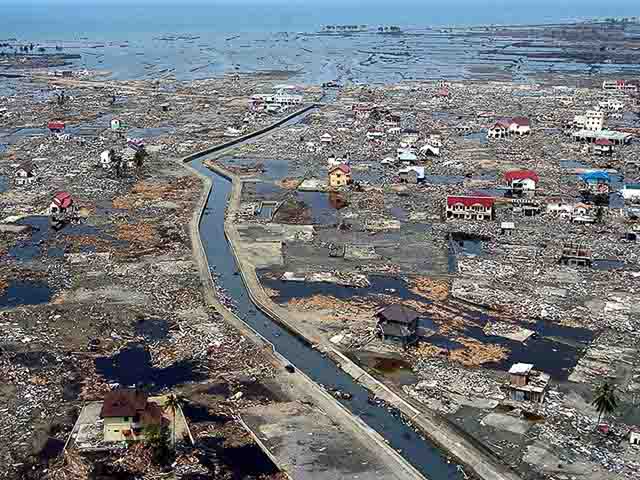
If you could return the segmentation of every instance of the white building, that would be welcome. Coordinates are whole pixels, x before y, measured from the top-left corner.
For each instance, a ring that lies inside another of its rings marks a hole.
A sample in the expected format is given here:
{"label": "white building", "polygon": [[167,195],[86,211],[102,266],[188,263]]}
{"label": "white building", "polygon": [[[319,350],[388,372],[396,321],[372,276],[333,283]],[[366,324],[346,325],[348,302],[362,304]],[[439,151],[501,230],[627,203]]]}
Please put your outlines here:
{"label": "white building", "polygon": [[15,171],[15,183],[17,186],[28,185],[35,181],[36,177],[36,169],[34,165],[29,162],[25,162],[17,167]]}
{"label": "white building", "polygon": [[107,170],[111,168],[113,160],[114,152],[113,150],[106,150],[101,153],[100,158],[100,163],[103,169]]}
{"label": "white building", "polygon": [[637,85],[628,83],[624,80],[604,80],[603,83],[603,90],[617,90],[625,92],[637,92],[638,90]]}
{"label": "white building", "polygon": [[622,195],[625,200],[636,201],[640,201],[640,183],[633,184],[625,184],[621,191]]}
{"label": "white building", "polygon": [[122,123],[120,119],[115,118],[111,120],[110,125],[111,129],[113,130],[117,130],[121,128],[122,127]]}
{"label": "white building", "polygon": [[618,112],[624,110],[625,104],[619,100],[610,99],[606,101],[600,101],[598,105],[600,109],[605,110]]}
{"label": "white building", "polygon": [[516,117],[512,118],[508,129],[509,133],[514,133],[520,135],[525,135],[530,134],[531,130],[529,119],[525,117]]}
{"label": "white building", "polygon": [[333,138],[329,133],[325,133],[320,137],[320,141],[324,144],[330,144],[333,142]]}
{"label": "white building", "polygon": [[600,131],[604,129],[605,113],[601,111],[591,110],[584,115],[578,115],[574,117],[574,123],[577,128],[592,131]]}

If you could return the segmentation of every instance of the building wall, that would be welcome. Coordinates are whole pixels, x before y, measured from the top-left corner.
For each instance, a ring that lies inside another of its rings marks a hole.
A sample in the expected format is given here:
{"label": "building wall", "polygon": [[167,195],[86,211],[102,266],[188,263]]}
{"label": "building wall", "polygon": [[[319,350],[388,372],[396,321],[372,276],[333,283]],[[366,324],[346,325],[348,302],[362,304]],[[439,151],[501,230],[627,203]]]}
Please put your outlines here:
{"label": "building wall", "polygon": [[330,174],[329,180],[330,186],[334,187],[338,187],[345,186],[349,183],[350,176],[342,172],[334,172]]}
{"label": "building wall", "polygon": [[[123,434],[123,430],[132,430],[132,417],[112,417],[110,418],[105,418],[104,421],[103,428],[104,440],[108,442],[118,442],[128,440]],[[133,437],[127,437],[130,439]]]}

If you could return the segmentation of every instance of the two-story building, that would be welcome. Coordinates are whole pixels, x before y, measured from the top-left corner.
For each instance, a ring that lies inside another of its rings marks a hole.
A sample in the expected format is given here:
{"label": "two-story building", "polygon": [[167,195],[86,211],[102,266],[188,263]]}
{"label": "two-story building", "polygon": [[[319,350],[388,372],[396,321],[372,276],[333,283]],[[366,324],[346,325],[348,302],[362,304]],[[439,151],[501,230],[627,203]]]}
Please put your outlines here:
{"label": "two-story building", "polygon": [[482,196],[447,196],[446,205],[446,215],[447,219],[482,220],[492,220],[494,215],[494,198]]}
{"label": "two-story building", "polygon": [[522,402],[527,401],[535,403],[543,403],[550,379],[550,375],[539,371],[534,370],[532,364],[516,363],[509,369],[509,384],[506,386],[511,400],[517,402]]}
{"label": "two-story building", "polygon": [[344,187],[352,183],[352,179],[351,170],[350,166],[345,164],[341,164],[334,167],[330,169],[328,173],[329,179],[329,186],[335,188]]}
{"label": "two-story building", "polygon": [[393,304],[377,312],[376,316],[378,319],[378,327],[384,341],[404,347],[411,345],[417,341],[417,322],[419,315],[416,311],[406,306],[399,304]]}
{"label": "two-story building", "polygon": [[539,181],[539,177],[536,172],[531,170],[522,169],[518,170],[514,170],[508,171],[503,175],[508,186],[514,194],[520,195],[525,194],[533,194],[535,191]]}
{"label": "two-story building", "polygon": [[16,186],[28,185],[32,183],[36,180],[36,168],[34,164],[30,162],[24,162],[17,167],[14,174],[15,176],[14,180]]}
{"label": "two-story building", "polygon": [[115,442],[143,440],[145,428],[154,425],[168,424],[168,420],[163,417],[163,410],[161,406],[148,400],[148,395],[140,390],[136,389],[117,389],[106,394],[99,417],[103,420],[103,437],[105,442]]}

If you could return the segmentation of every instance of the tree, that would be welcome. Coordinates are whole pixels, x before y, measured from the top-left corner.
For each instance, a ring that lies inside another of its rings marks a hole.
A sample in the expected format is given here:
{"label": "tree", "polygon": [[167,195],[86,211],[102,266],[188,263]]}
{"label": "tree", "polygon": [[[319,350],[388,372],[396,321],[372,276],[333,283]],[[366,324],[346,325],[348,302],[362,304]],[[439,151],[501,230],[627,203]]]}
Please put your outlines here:
{"label": "tree", "polygon": [[596,408],[599,414],[598,421],[598,426],[603,415],[609,415],[613,413],[617,407],[616,387],[608,382],[606,382],[595,389],[595,397],[592,403]]}
{"label": "tree", "polygon": [[142,148],[137,150],[134,156],[134,161],[136,168],[137,171],[140,172],[144,163],[144,159],[147,155],[146,151]]}
{"label": "tree", "polygon": [[153,457],[155,462],[160,465],[166,465],[172,462],[172,454],[169,443],[170,439],[170,435],[168,427],[165,425],[159,425],[154,424],[146,426],[144,434],[145,443],[153,452]]}
{"label": "tree", "polygon": [[172,394],[168,396],[167,400],[164,405],[164,411],[169,410],[172,414],[172,439],[174,450],[176,445],[176,413],[180,406],[180,399],[176,395]]}

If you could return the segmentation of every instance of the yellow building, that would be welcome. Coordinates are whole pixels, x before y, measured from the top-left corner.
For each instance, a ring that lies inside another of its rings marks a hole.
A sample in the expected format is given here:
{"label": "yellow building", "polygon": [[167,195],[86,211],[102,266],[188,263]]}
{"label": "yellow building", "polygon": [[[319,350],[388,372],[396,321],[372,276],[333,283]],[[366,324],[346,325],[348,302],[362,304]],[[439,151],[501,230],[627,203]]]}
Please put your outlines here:
{"label": "yellow building", "polygon": [[151,425],[160,425],[164,422],[168,424],[168,420],[164,418],[161,406],[156,403],[148,401],[147,394],[137,389],[119,389],[109,392],[105,397],[100,414],[103,421],[103,436],[105,442],[113,442],[143,440],[144,436],[144,429]]}
{"label": "yellow building", "polygon": [[351,172],[351,168],[346,164],[342,164],[330,169],[329,172],[329,187],[341,187],[346,186],[352,182]]}

